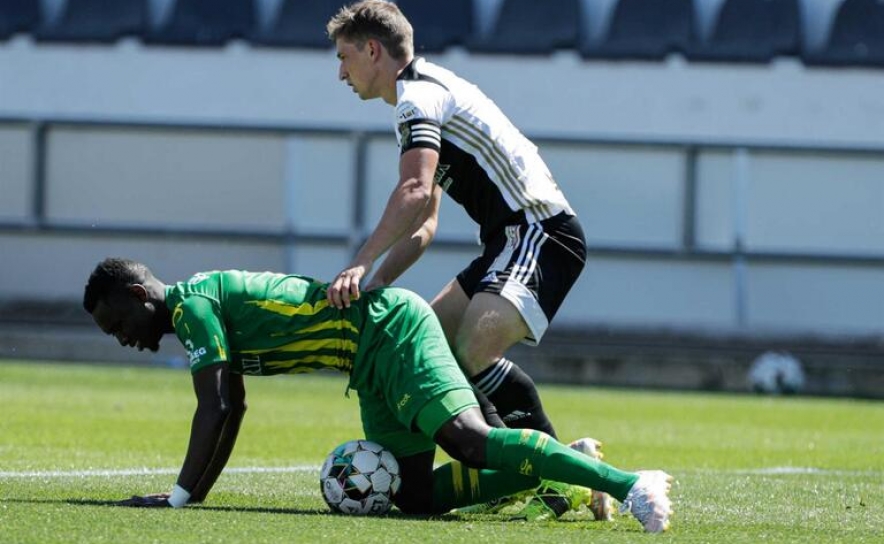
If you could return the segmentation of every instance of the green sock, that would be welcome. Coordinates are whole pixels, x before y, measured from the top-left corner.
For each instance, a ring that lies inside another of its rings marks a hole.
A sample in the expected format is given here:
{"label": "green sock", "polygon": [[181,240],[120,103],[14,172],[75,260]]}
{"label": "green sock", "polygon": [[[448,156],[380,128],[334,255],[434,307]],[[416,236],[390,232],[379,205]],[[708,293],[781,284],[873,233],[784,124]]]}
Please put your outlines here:
{"label": "green sock", "polygon": [[456,508],[486,502],[536,487],[541,478],[587,487],[607,493],[618,500],[623,501],[638,478],[637,474],[624,471],[580,453],[558,442],[545,433],[536,430],[495,428],[490,431],[486,446],[486,457],[488,469],[470,469],[455,461],[439,467],[434,472],[434,509],[441,513]]}
{"label": "green sock", "polygon": [[582,486],[605,492],[618,500],[623,501],[638,477],[635,473],[622,471],[601,461],[591,458],[564,445],[542,432],[529,429],[504,429],[492,428],[486,444],[487,465],[489,469],[496,469],[513,473]]}
{"label": "green sock", "polygon": [[505,471],[469,468],[456,461],[454,461],[434,469],[433,498],[434,510],[439,513],[444,513],[452,509],[486,502],[539,486],[540,480],[536,477],[517,474]]}

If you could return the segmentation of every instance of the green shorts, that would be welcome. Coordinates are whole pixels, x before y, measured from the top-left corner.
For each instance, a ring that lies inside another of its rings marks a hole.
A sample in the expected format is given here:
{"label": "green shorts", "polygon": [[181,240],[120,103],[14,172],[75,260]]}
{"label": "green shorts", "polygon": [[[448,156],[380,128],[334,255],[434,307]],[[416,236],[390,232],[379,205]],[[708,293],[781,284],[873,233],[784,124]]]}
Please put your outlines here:
{"label": "green shorts", "polygon": [[442,425],[465,410],[478,405],[471,386],[453,356],[437,318],[427,303],[417,295],[401,289],[387,288],[368,293],[365,309],[367,314],[362,330],[360,346],[351,376],[350,386],[358,392],[363,428],[366,438],[380,443],[399,458],[433,450],[435,446],[433,437]]}

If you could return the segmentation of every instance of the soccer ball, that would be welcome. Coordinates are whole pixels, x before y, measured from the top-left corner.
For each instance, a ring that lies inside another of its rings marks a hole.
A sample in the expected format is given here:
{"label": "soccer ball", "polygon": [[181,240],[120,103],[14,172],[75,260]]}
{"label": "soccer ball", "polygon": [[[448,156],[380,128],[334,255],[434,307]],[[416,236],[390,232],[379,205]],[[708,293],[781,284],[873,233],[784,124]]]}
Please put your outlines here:
{"label": "soccer ball", "polygon": [[764,353],[754,360],[748,374],[748,381],[753,391],[765,394],[792,394],[800,392],[805,386],[805,373],[800,361],[790,353],[769,351]]}
{"label": "soccer ball", "polygon": [[352,440],[338,446],[327,457],[320,471],[320,482],[323,498],[333,512],[361,515],[387,513],[391,508],[393,499],[401,484],[398,463],[393,455],[377,443],[365,440]]}

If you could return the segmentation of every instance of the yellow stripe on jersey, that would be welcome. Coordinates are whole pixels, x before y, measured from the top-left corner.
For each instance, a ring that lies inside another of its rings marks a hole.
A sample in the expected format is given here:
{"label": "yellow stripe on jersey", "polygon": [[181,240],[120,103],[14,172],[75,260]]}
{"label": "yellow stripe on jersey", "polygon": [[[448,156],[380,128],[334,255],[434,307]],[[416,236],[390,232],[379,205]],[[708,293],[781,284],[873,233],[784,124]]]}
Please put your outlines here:
{"label": "yellow stripe on jersey", "polygon": [[[340,330],[347,329],[356,334],[359,334],[359,330],[351,322],[342,320],[336,320],[334,321],[327,321],[296,331],[297,334],[302,334],[326,330]],[[287,336],[291,334],[290,332],[275,332],[271,333],[271,337],[280,336]]]}
{"label": "yellow stripe on jersey", "polygon": [[228,360],[225,349],[224,348],[218,336],[214,334],[214,338],[219,355],[222,360]]}
{"label": "yellow stripe on jersey", "polygon": [[263,364],[269,370],[286,370],[290,373],[307,373],[317,370],[313,367],[299,367],[299,365],[314,363],[318,363],[327,368],[333,368],[339,370],[352,370],[352,361],[331,355],[318,355],[283,361],[268,361]]}
{"label": "yellow stripe on jersey", "polygon": [[282,301],[268,300],[261,300],[247,301],[246,304],[250,304],[280,315],[291,317],[298,315],[303,316],[312,316],[328,307],[328,301],[323,299],[313,304],[306,302],[299,304],[293,304]]}
{"label": "yellow stripe on jersey", "polygon": [[333,338],[329,339],[300,340],[280,346],[260,349],[248,350],[240,350],[244,354],[255,354],[257,355],[276,352],[305,352],[318,351],[324,349],[332,349],[344,351],[351,353],[355,355],[358,346],[355,342],[338,338]]}

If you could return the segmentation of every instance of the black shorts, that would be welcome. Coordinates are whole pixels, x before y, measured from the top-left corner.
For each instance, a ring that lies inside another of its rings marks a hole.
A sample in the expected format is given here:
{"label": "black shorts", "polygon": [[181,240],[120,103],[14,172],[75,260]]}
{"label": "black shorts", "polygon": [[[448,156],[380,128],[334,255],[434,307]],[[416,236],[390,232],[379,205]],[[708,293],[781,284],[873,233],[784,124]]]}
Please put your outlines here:
{"label": "black shorts", "polygon": [[460,286],[470,299],[475,293],[483,292],[501,295],[515,305],[529,328],[529,335],[522,342],[534,345],[538,343],[585,265],[586,249],[582,227],[576,217],[563,213],[538,223],[525,223],[507,226],[489,239],[486,243],[482,254],[456,276]]}

